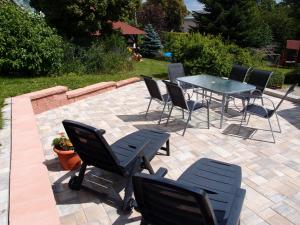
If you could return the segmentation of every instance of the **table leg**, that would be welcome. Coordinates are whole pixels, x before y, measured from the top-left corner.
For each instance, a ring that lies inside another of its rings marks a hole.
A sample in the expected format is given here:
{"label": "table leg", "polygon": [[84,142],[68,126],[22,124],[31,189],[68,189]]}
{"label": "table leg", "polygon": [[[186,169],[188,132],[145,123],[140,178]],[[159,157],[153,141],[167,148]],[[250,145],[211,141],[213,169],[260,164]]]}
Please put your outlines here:
{"label": "table leg", "polygon": [[227,100],[227,96],[228,95],[224,94],[222,96],[222,101],[221,112],[220,125],[220,129],[222,129],[223,121],[224,114],[225,110],[225,104]]}

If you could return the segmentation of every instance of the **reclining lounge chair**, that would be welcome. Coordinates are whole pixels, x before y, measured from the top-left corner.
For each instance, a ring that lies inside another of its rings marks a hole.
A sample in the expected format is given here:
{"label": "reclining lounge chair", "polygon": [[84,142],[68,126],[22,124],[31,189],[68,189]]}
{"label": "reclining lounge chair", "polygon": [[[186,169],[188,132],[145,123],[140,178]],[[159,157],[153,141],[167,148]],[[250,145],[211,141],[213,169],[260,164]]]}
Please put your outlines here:
{"label": "reclining lounge chair", "polygon": [[[94,173],[91,177],[95,177],[105,181],[105,185],[110,186],[103,189],[111,193],[115,188],[112,183],[122,183],[122,186],[125,186],[125,195],[122,201],[122,206],[124,211],[131,211],[133,201],[132,196],[132,175],[137,172],[141,171],[143,169],[147,169],[150,173],[154,173],[152,168],[149,162],[152,160],[157,153],[159,149],[166,151],[166,154],[169,155],[169,134],[164,132],[153,130],[139,130],[124,137],[110,146],[106,141],[103,135],[104,135],[105,131],[77,122],[69,120],[63,120],[63,125],[69,138],[73,145],[75,150],[78,154],[83,162],[78,176],[73,176],[69,182],[69,187],[74,190],[80,190],[80,189],[84,180],[86,168],[90,165],[100,169],[94,169],[99,172]],[[95,181],[87,179],[85,179],[87,184],[92,183],[92,186],[96,186],[97,190],[104,186],[103,184],[95,185]],[[112,182],[108,181],[108,179],[101,177],[106,173],[115,178]],[[161,147],[165,144],[166,142],[166,147]],[[124,187],[119,189],[118,193]]]}
{"label": "reclining lounge chair", "polygon": [[138,173],[133,176],[133,184],[134,192],[137,203],[137,210],[141,212],[142,216],[141,224],[166,225],[239,225],[239,219],[246,191],[240,188],[241,182],[241,168],[235,165],[229,164],[214,160],[204,158],[197,161],[180,176],[177,181],[170,180],[162,177],[167,173],[166,169],[160,168],[155,175],[151,175]]}

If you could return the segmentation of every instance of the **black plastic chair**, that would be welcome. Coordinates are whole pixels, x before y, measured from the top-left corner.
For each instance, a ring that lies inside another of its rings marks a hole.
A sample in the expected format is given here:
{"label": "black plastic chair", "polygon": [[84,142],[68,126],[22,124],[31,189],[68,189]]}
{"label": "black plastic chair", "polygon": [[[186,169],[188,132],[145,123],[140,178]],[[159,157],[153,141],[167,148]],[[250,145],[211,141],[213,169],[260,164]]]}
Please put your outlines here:
{"label": "black plastic chair", "polygon": [[163,81],[166,85],[172,104],[169,114],[166,124],[167,125],[169,121],[172,111],[174,107],[178,107],[182,109],[183,117],[184,119],[184,110],[188,111],[188,118],[182,135],[184,136],[188,123],[191,119],[192,112],[202,108],[206,108],[207,110],[207,120],[208,130],[210,125],[209,118],[209,102],[208,100],[201,102],[199,102],[191,100],[186,100],[183,92],[182,87],[181,87],[176,84],[167,81]]}
{"label": "black plastic chair", "polygon": [[[140,130],[124,137],[110,146],[106,141],[104,137],[105,130],[95,128],[81,123],[69,120],[64,120],[62,123],[69,138],[73,145],[75,150],[78,154],[83,162],[78,176],[73,176],[69,182],[69,188],[76,190],[80,190],[85,174],[87,166],[90,165],[111,173],[111,175],[117,175],[117,179],[118,181],[122,180],[125,187],[125,195],[122,202],[124,211],[131,211],[133,201],[132,196],[132,175],[137,172],[142,170],[143,168],[147,169],[150,173],[154,173],[152,168],[150,162],[160,149],[164,150],[169,156],[169,134],[164,132],[153,130]],[[113,185],[111,187],[106,189],[113,189]],[[161,147],[165,144],[166,142],[166,147]]]}
{"label": "black plastic chair", "polygon": [[266,97],[258,97],[269,101],[270,101],[273,107],[272,109],[269,109],[263,106],[263,105],[254,104],[249,104],[244,108],[243,113],[243,118],[242,118],[238,132],[239,133],[243,122],[244,120],[247,116],[247,114],[249,114],[248,121],[247,119],[247,124],[249,123],[250,117],[251,115],[255,115],[262,118],[267,119],[268,119],[269,124],[271,133],[272,133],[273,141],[275,144],[275,139],[273,129],[271,124],[270,119],[273,115],[275,115],[277,120],[279,131],[277,132],[281,133],[281,129],[278,116],[277,113],[277,111],[282,103],[286,98],[289,94],[293,92],[295,87],[298,84],[292,84],[294,85],[290,86],[286,93],[282,98],[280,102],[278,103],[276,107],[275,106],[272,100]]}
{"label": "black plastic chair", "polygon": [[148,91],[150,95],[150,99],[147,110],[145,116],[146,118],[152,101],[153,99],[163,104],[163,108],[158,124],[160,124],[165,108],[167,104],[171,101],[168,94],[161,94],[159,87],[156,80],[152,79],[152,77],[142,75],[141,77],[143,78],[147,87]]}
{"label": "black plastic chair", "polygon": [[[244,108],[246,104],[246,100],[248,103],[252,98],[254,102],[255,100],[255,99],[260,97],[262,96],[267,85],[273,73],[274,72],[261,70],[255,69],[253,69],[250,74],[247,83],[256,86],[256,88],[254,91],[250,92],[246,92],[230,95],[230,97],[232,97],[237,98],[242,100],[243,108]],[[261,99],[263,105],[263,100],[261,97]]]}
{"label": "black plastic chair", "polygon": [[241,167],[210,159],[204,158],[196,162],[181,175],[176,182],[162,177],[167,173],[166,169],[160,168],[155,175],[141,174],[134,174],[133,179],[134,194],[137,202],[137,209],[142,215],[141,225],[151,224],[156,225],[235,225],[239,224],[239,219],[246,191],[240,188],[241,184]]}

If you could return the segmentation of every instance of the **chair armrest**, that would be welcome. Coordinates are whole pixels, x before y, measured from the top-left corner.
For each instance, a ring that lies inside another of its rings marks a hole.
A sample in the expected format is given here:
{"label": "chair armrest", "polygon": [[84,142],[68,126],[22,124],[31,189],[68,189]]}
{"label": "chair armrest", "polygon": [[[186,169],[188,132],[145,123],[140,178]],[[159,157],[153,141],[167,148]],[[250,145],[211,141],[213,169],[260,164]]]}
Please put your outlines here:
{"label": "chair armrest", "polygon": [[167,174],[168,170],[166,168],[160,167],[155,173],[154,175],[158,177],[163,177]]}

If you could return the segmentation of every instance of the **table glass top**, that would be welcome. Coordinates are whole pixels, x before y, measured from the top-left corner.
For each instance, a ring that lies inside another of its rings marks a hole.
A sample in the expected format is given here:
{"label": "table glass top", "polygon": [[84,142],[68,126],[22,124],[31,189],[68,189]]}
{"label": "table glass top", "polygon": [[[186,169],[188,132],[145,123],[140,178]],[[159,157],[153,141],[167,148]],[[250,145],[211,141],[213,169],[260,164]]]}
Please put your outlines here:
{"label": "table glass top", "polygon": [[243,92],[255,90],[256,86],[248,84],[228,79],[220,77],[209,75],[204,74],[200,75],[188,76],[177,78],[178,81],[186,83],[212,91],[217,93],[230,94],[238,93]]}

